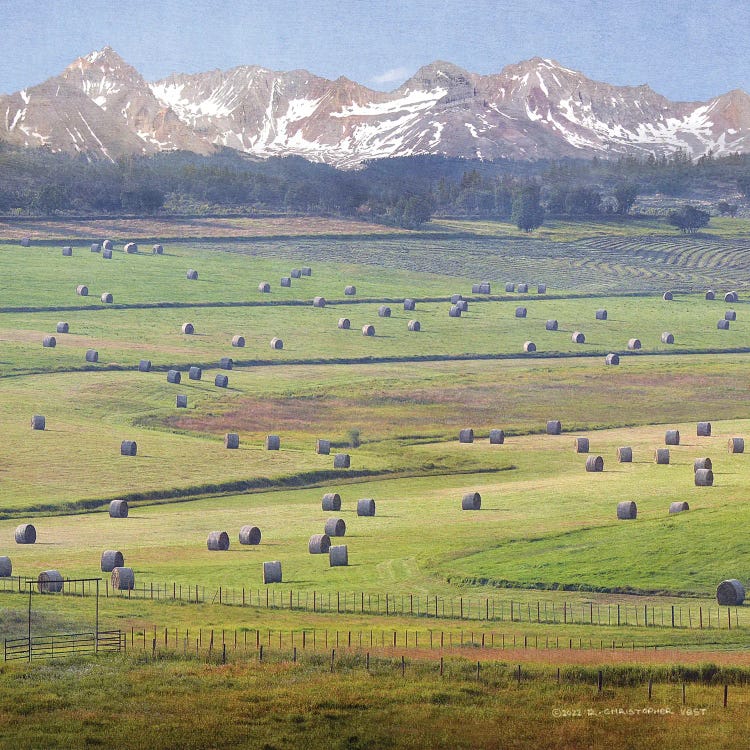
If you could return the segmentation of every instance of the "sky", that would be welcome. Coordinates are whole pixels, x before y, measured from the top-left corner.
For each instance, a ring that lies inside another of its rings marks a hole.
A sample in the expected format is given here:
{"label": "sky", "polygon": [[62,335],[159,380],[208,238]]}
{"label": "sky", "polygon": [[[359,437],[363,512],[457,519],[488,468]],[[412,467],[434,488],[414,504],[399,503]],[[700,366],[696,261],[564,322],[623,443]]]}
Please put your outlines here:
{"label": "sky", "polygon": [[702,101],[738,87],[750,92],[750,3],[737,0],[392,0],[126,0],[0,0],[0,93],[12,93],[58,74],[76,58],[109,45],[151,82],[175,72],[193,73],[255,64],[277,71],[304,69],[331,80],[343,75],[369,87],[388,91],[396,88],[422,66],[437,60],[446,60],[474,73],[497,73],[505,66],[536,56],[551,58],[596,80],[618,85],[646,85],[675,101]]}

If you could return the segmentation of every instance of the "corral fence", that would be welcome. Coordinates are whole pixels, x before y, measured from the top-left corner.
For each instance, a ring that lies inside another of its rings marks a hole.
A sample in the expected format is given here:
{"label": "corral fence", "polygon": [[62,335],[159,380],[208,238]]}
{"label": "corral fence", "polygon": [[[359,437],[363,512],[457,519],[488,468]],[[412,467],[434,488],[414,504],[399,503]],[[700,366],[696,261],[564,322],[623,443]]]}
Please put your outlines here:
{"label": "corral fence", "polygon": [[[655,627],[693,629],[733,629],[747,627],[740,619],[740,610],[736,607],[674,605],[660,606],[651,604],[582,602],[575,603],[543,600],[521,602],[496,596],[454,597],[413,594],[303,591],[270,587],[261,588],[216,588],[173,582],[143,582],[128,591],[113,590],[105,578],[104,597],[178,601],[188,603],[290,610],[302,612],[411,617],[498,622],[520,622],[556,625],[581,625],[615,627]],[[61,595],[86,597],[97,595],[91,580],[67,581]],[[18,577],[0,578],[0,591],[23,591],[29,579]]]}
{"label": "corral fence", "polygon": [[10,639],[4,639],[4,661],[20,660],[31,661],[38,659],[51,659],[83,654],[111,653],[121,651],[124,637],[120,630],[57,634]]}

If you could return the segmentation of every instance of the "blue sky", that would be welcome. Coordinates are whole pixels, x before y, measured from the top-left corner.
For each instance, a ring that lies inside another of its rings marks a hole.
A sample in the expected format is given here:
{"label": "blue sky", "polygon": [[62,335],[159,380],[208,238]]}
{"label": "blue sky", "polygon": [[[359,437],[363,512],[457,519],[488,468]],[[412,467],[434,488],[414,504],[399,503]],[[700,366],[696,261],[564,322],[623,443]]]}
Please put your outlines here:
{"label": "blue sky", "polygon": [[551,58],[594,79],[620,85],[648,84],[658,92],[674,100],[703,100],[735,88],[750,90],[750,5],[740,0],[497,0],[401,0],[309,0],[305,1],[193,0],[0,0],[0,93],[9,93],[59,74],[73,59],[109,44],[150,81],[175,72],[197,72],[252,63],[276,70],[303,68],[327,78],[345,76],[370,87],[391,91],[424,64],[441,59],[481,74],[498,72],[506,65],[536,56]]}

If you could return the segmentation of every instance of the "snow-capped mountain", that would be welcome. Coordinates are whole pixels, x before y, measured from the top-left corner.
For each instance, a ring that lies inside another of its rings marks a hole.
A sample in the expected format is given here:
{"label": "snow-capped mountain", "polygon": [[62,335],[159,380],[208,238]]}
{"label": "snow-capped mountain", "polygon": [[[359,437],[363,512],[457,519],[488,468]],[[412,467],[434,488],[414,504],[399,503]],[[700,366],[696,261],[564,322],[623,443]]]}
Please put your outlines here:
{"label": "snow-capped mountain", "polygon": [[671,102],[646,86],[622,87],[594,81],[551,60],[536,58],[509,66],[497,74],[483,76],[467,72],[448,62],[436,62],[424,67],[398,89],[389,93],[375,91],[342,77],[332,82],[303,70],[277,73],[254,65],[190,75],[177,74],[150,84],[109,47],[76,60],[58,77],[8,96],[0,96],[0,138],[12,143],[114,159],[123,155],[181,149],[208,155],[224,146],[262,158],[277,155],[297,155],[343,167],[354,167],[368,159],[424,154],[490,159],[502,157],[520,159],[660,154],[681,149],[693,155],[750,151],[750,96],[739,89],[705,102]]}

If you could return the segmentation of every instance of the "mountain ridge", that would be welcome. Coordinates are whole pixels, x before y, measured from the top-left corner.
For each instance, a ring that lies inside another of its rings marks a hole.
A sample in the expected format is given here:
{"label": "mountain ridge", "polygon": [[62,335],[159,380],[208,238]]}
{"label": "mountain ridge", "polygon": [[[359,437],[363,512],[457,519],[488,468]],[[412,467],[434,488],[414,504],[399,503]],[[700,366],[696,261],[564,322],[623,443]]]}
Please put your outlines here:
{"label": "mountain ridge", "polygon": [[194,74],[175,73],[151,83],[108,46],[74,60],[64,71],[40,84],[0,97],[0,138],[16,145],[85,154],[87,158],[111,159],[168,150],[186,150],[209,156],[225,146],[258,158],[294,155],[344,168],[354,168],[371,159],[433,153],[451,157],[533,160],[542,158],[668,155],[680,149],[692,156],[750,151],[750,95],[738,88],[704,102],[672,102],[646,85],[616,86],[591,79],[548,58],[536,57],[506,66],[498,73],[480,75],[438,59],[420,68],[392,92],[375,91],[343,76],[331,81],[305,70],[275,71],[252,64]]}

